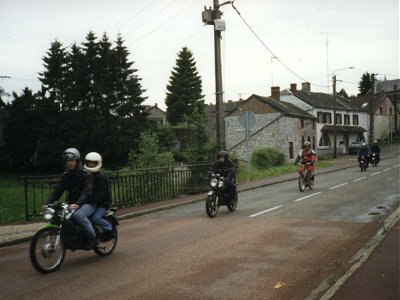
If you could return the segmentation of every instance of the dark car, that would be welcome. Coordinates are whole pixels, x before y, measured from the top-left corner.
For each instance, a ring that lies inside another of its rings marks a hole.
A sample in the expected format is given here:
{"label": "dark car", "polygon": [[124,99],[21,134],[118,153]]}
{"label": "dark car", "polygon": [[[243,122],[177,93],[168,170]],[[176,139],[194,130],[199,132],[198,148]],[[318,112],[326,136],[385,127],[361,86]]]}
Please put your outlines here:
{"label": "dark car", "polygon": [[349,155],[356,154],[359,150],[361,146],[361,143],[359,142],[352,142],[349,146]]}

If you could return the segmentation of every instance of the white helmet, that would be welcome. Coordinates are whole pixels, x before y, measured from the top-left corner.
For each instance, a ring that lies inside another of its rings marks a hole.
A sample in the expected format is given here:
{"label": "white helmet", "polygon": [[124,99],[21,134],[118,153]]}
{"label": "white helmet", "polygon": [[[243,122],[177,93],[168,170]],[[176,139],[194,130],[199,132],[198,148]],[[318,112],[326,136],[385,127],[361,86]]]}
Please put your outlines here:
{"label": "white helmet", "polygon": [[86,155],[84,165],[84,169],[88,171],[89,172],[98,172],[102,166],[102,158],[100,154],[96,152],[91,152]]}

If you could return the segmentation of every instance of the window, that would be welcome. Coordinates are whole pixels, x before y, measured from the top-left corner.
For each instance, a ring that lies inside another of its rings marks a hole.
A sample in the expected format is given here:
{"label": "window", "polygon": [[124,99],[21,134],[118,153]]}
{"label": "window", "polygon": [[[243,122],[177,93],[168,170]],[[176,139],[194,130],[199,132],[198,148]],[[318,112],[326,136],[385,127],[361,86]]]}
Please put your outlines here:
{"label": "window", "polygon": [[341,126],[342,122],[342,114],[336,114],[336,124],[340,124]]}
{"label": "window", "polygon": [[320,110],[318,113],[317,111],[317,115],[318,121],[317,122],[319,123],[323,123],[323,114]]}
{"label": "window", "polygon": [[389,108],[389,114],[392,115],[393,111],[392,113],[392,108]]}
{"label": "window", "polygon": [[330,140],[328,135],[324,132],[324,134],[323,132],[319,142],[319,146],[330,146]]}
{"label": "window", "polygon": [[293,142],[289,142],[289,158],[292,159],[294,158],[294,151]]}
{"label": "window", "polygon": [[304,118],[301,118],[301,128],[304,128]]}
{"label": "window", "polygon": [[332,120],[331,113],[326,112],[324,113],[323,114],[323,123],[326,124],[331,124],[332,122]]}
{"label": "window", "polygon": [[384,114],[383,113],[383,108],[381,107],[380,106],[379,111],[380,115]]}
{"label": "window", "polygon": [[344,117],[344,125],[350,125],[350,115],[349,114],[345,114]]}
{"label": "window", "polygon": [[358,115],[353,115],[353,125],[359,125],[359,122]]}

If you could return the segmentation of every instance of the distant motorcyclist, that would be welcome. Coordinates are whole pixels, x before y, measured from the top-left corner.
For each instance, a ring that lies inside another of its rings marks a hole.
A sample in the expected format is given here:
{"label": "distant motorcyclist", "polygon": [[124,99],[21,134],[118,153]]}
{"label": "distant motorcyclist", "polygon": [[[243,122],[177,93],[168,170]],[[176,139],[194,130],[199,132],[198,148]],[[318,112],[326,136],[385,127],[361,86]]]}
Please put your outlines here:
{"label": "distant motorcyclist", "polygon": [[370,150],[368,146],[364,141],[361,145],[360,149],[359,149],[357,154],[358,158],[359,165],[361,162],[362,157],[364,157],[367,163],[367,168],[369,163],[370,157],[369,158]]}
{"label": "distant motorcyclist", "polygon": [[371,148],[371,153],[375,153],[376,162],[377,164],[380,160],[380,155],[381,149],[378,143],[379,142],[375,140],[373,143],[372,147]]}
{"label": "distant motorcyclist", "polygon": [[303,149],[299,151],[299,152],[294,163],[296,165],[301,161],[302,166],[303,167],[298,170],[298,172],[302,172],[305,167],[309,173],[310,175],[311,173],[310,181],[310,185],[314,185],[315,176],[314,172],[315,168],[315,164],[317,160],[317,155],[315,151],[311,148],[311,144],[309,141],[305,141],[303,145]]}
{"label": "distant motorcyclist", "polygon": [[213,165],[210,171],[214,173],[215,174],[219,174],[225,178],[226,186],[229,191],[230,194],[233,195],[235,191],[236,177],[236,165],[229,159],[229,155],[227,151],[222,150],[218,154],[217,159],[218,159]]}
{"label": "distant motorcyclist", "polygon": [[54,188],[46,203],[50,204],[58,200],[66,190],[67,192],[66,201],[71,209],[75,209],[74,218],[77,223],[81,224],[86,233],[88,241],[87,250],[92,249],[95,244],[95,240],[96,234],[88,216],[92,215],[96,208],[96,206],[91,198],[93,190],[93,175],[85,171],[84,170],[81,163],[81,157],[79,151],[74,148],[68,148],[63,152],[62,157],[66,165],[66,170],[59,181]]}

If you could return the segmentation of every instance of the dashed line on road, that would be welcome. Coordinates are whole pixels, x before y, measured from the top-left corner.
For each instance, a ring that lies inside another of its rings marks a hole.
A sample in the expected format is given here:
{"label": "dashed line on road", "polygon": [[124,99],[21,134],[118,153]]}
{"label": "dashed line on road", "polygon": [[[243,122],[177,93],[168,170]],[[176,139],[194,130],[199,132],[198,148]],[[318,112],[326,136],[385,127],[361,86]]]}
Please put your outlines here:
{"label": "dashed line on road", "polygon": [[279,205],[279,206],[274,207],[260,212],[249,216],[250,217],[255,217],[268,212],[279,209],[279,208],[283,207],[283,205]]}
{"label": "dashed line on road", "polygon": [[363,177],[355,179],[352,181],[354,182],[366,179],[366,177]]}
{"label": "dashed line on road", "polygon": [[396,165],[392,167],[395,168],[400,166],[400,164]]}
{"label": "dashed line on road", "polygon": [[391,169],[393,168],[388,168],[386,169],[385,169],[381,172],[385,172],[390,170]]}
{"label": "dashed line on road", "polygon": [[323,192],[319,192],[312,194],[295,200],[294,201],[296,202],[301,201],[314,196],[321,194]]}
{"label": "dashed line on road", "polygon": [[377,172],[372,174],[369,176],[374,176],[380,174],[382,172]]}
{"label": "dashed line on road", "polygon": [[345,183],[343,183],[341,184],[330,188],[331,190],[334,189],[341,187],[348,184],[347,182]]}

